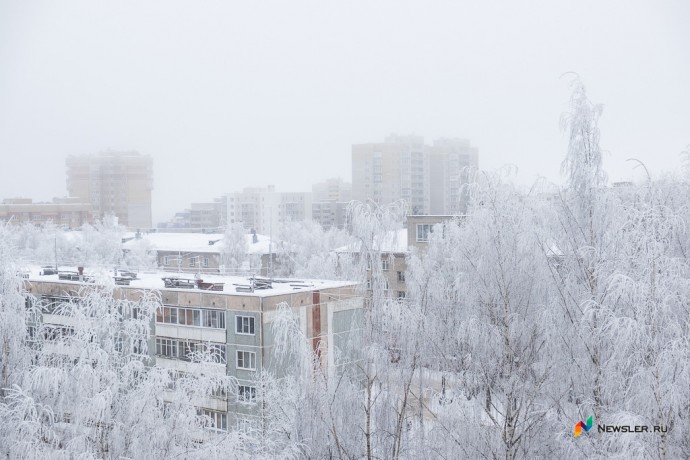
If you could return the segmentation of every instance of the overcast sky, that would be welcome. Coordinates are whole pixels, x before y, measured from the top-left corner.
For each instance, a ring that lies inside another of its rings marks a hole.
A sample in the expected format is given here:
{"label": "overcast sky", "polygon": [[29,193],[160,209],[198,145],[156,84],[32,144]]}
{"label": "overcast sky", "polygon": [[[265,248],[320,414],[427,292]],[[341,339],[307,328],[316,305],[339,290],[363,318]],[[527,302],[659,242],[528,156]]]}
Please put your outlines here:
{"label": "overcast sky", "polygon": [[480,167],[493,169],[509,162],[519,167],[518,180],[527,185],[542,175],[556,183],[567,142],[558,122],[568,106],[569,88],[565,72],[578,72],[593,102],[603,103],[601,144],[608,152],[604,163],[612,181],[638,176],[624,159],[638,157],[655,174],[680,168],[680,154],[690,142],[690,1],[508,1],[504,2],[380,1],[109,1],[0,1],[0,198],[25,196],[43,200],[66,195],[65,157],[71,154],[94,153],[107,149],[137,150],[154,158],[153,222],[164,220],[193,201],[203,201],[248,186],[275,184],[279,191],[309,191],[312,183],[337,175],[351,181],[351,144],[380,141],[390,133],[423,135],[428,143],[439,137],[464,137],[479,148]]}

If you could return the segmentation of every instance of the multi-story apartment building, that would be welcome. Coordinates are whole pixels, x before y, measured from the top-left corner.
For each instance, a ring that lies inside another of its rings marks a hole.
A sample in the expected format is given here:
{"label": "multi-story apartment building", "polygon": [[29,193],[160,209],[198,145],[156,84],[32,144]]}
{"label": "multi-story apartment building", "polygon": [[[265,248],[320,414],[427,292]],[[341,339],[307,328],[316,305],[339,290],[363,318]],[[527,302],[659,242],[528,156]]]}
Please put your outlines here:
{"label": "multi-story apartment building", "polygon": [[[192,373],[201,372],[202,365],[193,361],[193,352],[199,350],[212,351],[215,363],[203,363],[204,372],[229,375],[237,379],[238,387],[233,396],[222,394],[193,403],[214,421],[215,428],[222,430],[256,420],[261,414],[254,400],[257,392],[256,378],[260,370],[269,370],[279,378],[290,364],[282,362],[273,352],[274,337],[272,327],[279,305],[285,305],[290,309],[303,335],[320,360],[321,366],[332,376],[357,358],[347,352],[357,339],[363,302],[352,282],[320,281],[281,282],[232,277],[204,276],[203,280],[172,278],[164,273],[149,273],[136,278],[117,278],[112,298],[139,301],[146,293],[154,291],[160,300],[152,328],[153,333],[148,343],[149,356],[147,363],[176,372]],[[70,272],[47,274],[35,269],[25,274],[25,291],[42,305],[42,321],[69,330],[71,318],[55,314],[55,307],[64,302],[78,302],[89,282],[88,271],[80,268],[79,274]]]}
{"label": "multi-story apartment building", "polygon": [[132,234],[123,239],[122,249],[125,255],[143,249],[151,256],[155,257],[159,269],[170,272],[201,274],[238,273],[268,276],[271,263],[277,264],[276,255],[271,253],[271,242],[268,236],[248,233],[245,235],[247,254],[242,266],[226,266],[223,259],[223,240],[226,236],[221,233],[175,233],[154,232],[146,234]]}
{"label": "multi-story apartment building", "polygon": [[312,206],[312,220],[321,225],[324,229],[337,228],[342,229],[347,226],[347,214],[349,202],[323,201],[321,202],[314,202]]}
{"label": "multi-story apartment building", "polygon": [[349,202],[352,198],[352,184],[343,180],[342,178],[329,178],[323,182],[317,183],[312,185],[313,198],[314,202],[334,201],[339,202]]}
{"label": "multi-story apartment building", "polygon": [[168,222],[163,222],[156,225],[160,229],[186,229],[192,231],[222,231],[226,225],[227,220],[226,216],[227,210],[227,197],[220,197],[211,202],[207,202],[191,203],[190,208],[178,213]]}
{"label": "multi-story apartment building", "polygon": [[[374,274],[381,273],[383,281],[383,289],[389,297],[401,299],[407,297],[407,282],[406,278],[407,266],[407,260],[411,249],[422,252],[426,251],[431,236],[438,223],[442,228],[445,223],[455,219],[462,220],[463,216],[423,215],[408,215],[405,227],[389,233],[373,246],[372,250],[379,253],[380,261],[368,263],[367,280],[367,289],[371,293]],[[339,255],[346,255],[358,259],[360,252],[360,243],[356,243],[336,249],[335,253]],[[380,267],[372,267],[372,263],[380,264]]]}
{"label": "multi-story apartment building", "polygon": [[466,166],[477,166],[478,158],[477,149],[470,146],[469,141],[458,139],[440,139],[431,146],[425,145],[422,136],[397,136],[393,135],[386,138],[384,142],[352,145],[353,199],[361,201],[371,200],[380,205],[385,205],[401,200],[407,202],[410,214],[428,214],[432,213],[445,214],[464,212],[466,200],[462,192],[462,186],[467,183],[467,174]]}
{"label": "multi-story apartment building", "polygon": [[278,218],[279,222],[300,222],[310,220],[312,219],[312,193],[308,192],[284,192],[279,193],[278,214]]}
{"label": "multi-story apartment building", "polygon": [[344,181],[340,178],[332,178],[320,183],[313,184],[312,189],[313,198],[312,211],[312,219],[326,229],[334,227],[344,229],[346,225],[347,209],[348,205],[352,198],[352,184]]}
{"label": "multi-story apartment building", "polygon": [[119,224],[134,229],[147,229],[152,227],[151,193],[153,186],[152,158],[147,155],[142,155],[137,152],[121,152],[107,151],[99,154],[75,155],[69,156],[66,161],[67,169],[67,187],[70,197],[77,197],[86,202],[90,203],[95,217],[99,219],[108,214],[117,216]]}
{"label": "multi-story apartment building", "polygon": [[271,185],[265,188],[245,188],[242,192],[230,193],[225,197],[227,204],[227,223],[242,222],[247,229],[254,229],[257,233],[270,234],[278,231],[278,225],[285,222],[310,220],[312,216],[312,200],[310,192],[276,192],[275,187]]}
{"label": "multi-story apartment building", "polygon": [[370,200],[380,205],[384,205],[405,199],[413,213],[428,213],[430,199],[429,180],[429,162],[428,147],[424,145],[423,137],[416,136],[390,136],[382,143],[357,144],[352,146],[352,191],[353,199],[360,201]]}
{"label": "multi-story apartment building", "polygon": [[478,149],[471,146],[469,140],[453,138],[455,139],[439,139],[434,142],[430,150],[430,206],[429,213],[433,215],[449,214],[454,215],[465,213],[467,209],[467,192],[463,187],[470,182],[471,168],[478,168]]}
{"label": "multi-story apartment building", "polygon": [[35,203],[29,198],[16,198],[14,199],[5,199],[0,206],[0,222],[7,222],[14,224],[30,223],[36,225],[43,225],[50,222],[57,226],[72,229],[80,228],[84,223],[93,223],[93,216],[90,204],[84,202],[78,198],[55,198],[49,203]]}

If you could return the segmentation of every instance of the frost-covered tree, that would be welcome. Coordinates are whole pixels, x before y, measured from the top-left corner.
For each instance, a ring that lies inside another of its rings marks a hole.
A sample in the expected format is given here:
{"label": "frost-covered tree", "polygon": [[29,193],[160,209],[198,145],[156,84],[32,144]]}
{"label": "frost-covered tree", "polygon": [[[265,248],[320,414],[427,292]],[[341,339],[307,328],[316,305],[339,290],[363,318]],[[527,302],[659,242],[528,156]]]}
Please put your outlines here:
{"label": "frost-covered tree", "polygon": [[241,223],[232,223],[227,226],[225,232],[221,245],[221,252],[222,264],[228,273],[232,273],[241,270],[248,256],[248,246],[246,238],[246,231]]}
{"label": "frost-covered tree", "polygon": [[554,375],[554,364],[545,312],[549,299],[546,262],[541,256],[540,229],[534,225],[539,219],[540,209],[530,197],[519,192],[499,174],[480,173],[470,192],[469,216],[439,226],[431,235],[428,251],[412,255],[407,279],[409,307],[418,310],[417,334],[421,334],[422,356],[431,357],[426,364],[428,378],[420,384],[431,393],[424,401],[428,410],[429,448],[442,458],[457,455],[468,458],[533,458],[552,451],[548,443],[553,429],[549,423],[551,405],[544,397]]}
{"label": "frost-covered tree", "polygon": [[0,402],[2,402],[7,389],[18,382],[27,364],[28,356],[26,342],[28,329],[27,324],[30,318],[31,311],[26,308],[22,291],[21,280],[18,275],[19,266],[14,263],[16,252],[11,244],[11,228],[7,225],[0,224]]}
{"label": "frost-covered tree", "polygon": [[349,239],[345,232],[336,228],[325,230],[317,223],[313,221],[306,221],[302,222],[285,222],[280,226],[278,241],[275,246],[277,257],[277,273],[282,276],[289,276],[333,279],[337,277],[337,256],[332,250],[348,243]]}

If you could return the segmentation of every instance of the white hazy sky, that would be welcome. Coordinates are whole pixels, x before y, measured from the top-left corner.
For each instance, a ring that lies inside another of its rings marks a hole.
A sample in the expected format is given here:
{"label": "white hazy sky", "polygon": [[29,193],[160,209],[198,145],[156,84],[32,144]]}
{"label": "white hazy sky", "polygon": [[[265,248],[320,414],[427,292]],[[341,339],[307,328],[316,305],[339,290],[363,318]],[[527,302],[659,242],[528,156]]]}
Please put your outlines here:
{"label": "white hazy sky", "polygon": [[241,187],[274,184],[280,190],[308,191],[314,182],[336,175],[351,180],[351,143],[377,142],[390,133],[423,135],[428,142],[438,137],[465,137],[480,149],[480,167],[492,169],[511,162],[519,167],[519,180],[526,184],[541,176],[560,183],[559,168],[567,143],[558,123],[570,96],[565,72],[576,71],[587,86],[591,101],[604,103],[601,144],[608,152],[604,163],[612,181],[639,176],[624,159],[636,156],[655,174],[680,168],[680,154],[690,143],[690,2],[684,1],[448,1],[172,1],[0,1],[0,197],[26,196],[43,200],[66,195],[65,158],[68,154],[95,153],[105,149],[140,151],[154,158],[154,222],[164,220],[193,201],[204,201]]}

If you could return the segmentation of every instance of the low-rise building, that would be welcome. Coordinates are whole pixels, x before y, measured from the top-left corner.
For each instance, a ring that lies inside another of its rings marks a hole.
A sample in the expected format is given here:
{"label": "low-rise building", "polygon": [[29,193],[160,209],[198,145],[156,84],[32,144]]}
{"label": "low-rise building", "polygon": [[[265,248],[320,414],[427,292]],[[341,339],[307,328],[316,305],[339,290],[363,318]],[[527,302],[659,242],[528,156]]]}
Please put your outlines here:
{"label": "low-rise building", "polygon": [[[294,281],[206,275],[201,279],[173,277],[161,272],[116,277],[112,298],[138,301],[149,292],[155,292],[160,300],[152,328],[153,333],[148,342],[149,363],[175,372],[196,373],[202,367],[192,359],[193,351],[203,349],[213,353],[215,363],[204,363],[204,371],[236,377],[239,388],[234,396],[222,395],[198,402],[199,407],[214,420],[216,428],[227,430],[229,426],[254,420],[260,413],[253,401],[257,392],[256,379],[259,371],[268,370],[278,377],[284,373],[289,363],[284,363],[273,354],[274,337],[272,327],[281,304],[289,308],[302,333],[320,360],[320,364],[331,376],[352,363],[355,357],[342,351],[350,348],[358,333],[363,302],[353,282],[309,280]],[[71,318],[56,314],[56,306],[66,302],[78,302],[88,286],[105,282],[97,276],[90,278],[88,268],[69,271],[29,269],[24,275],[25,292],[42,307],[41,321],[62,328],[68,333]]]}
{"label": "low-rise building", "polygon": [[221,273],[232,274],[256,274],[265,276],[269,273],[271,262],[276,263],[275,254],[272,254],[271,240],[268,236],[248,233],[244,235],[247,249],[246,259],[241,266],[226,266],[223,257],[223,240],[225,235],[221,233],[175,233],[154,232],[145,234],[129,234],[123,243],[123,251],[126,253],[142,247],[151,253],[155,253],[158,267],[162,270],[181,273],[217,274]]}
{"label": "low-rise building", "polygon": [[36,225],[44,225],[50,222],[59,227],[73,229],[79,228],[86,223],[93,224],[93,215],[90,203],[82,201],[78,198],[55,198],[50,202],[35,202],[30,198],[16,198],[12,199],[4,199],[0,207],[0,222],[8,222],[12,224],[19,224],[28,223]]}

